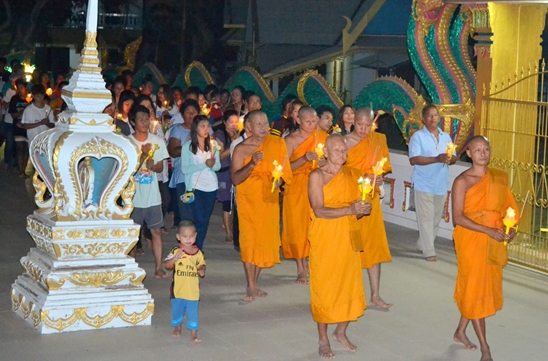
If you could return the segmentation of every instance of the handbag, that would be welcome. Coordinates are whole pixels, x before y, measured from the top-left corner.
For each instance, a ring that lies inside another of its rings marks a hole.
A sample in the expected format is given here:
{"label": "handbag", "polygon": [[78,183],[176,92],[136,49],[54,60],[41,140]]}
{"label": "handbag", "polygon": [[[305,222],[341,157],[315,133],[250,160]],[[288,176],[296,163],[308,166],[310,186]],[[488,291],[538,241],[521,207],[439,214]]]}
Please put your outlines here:
{"label": "handbag", "polygon": [[180,198],[183,203],[188,204],[192,203],[195,199],[194,190],[197,185],[198,182],[202,172],[201,170],[200,172],[195,183],[193,188],[189,191],[185,192]]}

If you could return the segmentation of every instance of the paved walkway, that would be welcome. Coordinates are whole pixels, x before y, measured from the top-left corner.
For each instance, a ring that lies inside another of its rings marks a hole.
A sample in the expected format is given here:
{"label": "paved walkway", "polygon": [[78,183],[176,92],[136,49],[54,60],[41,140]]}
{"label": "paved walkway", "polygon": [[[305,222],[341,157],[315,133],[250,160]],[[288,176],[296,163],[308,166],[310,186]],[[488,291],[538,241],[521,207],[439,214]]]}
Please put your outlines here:
{"label": "paved walkway", "polygon": [[[137,260],[148,274],[145,284],[155,299],[155,313],[150,326],[50,335],[40,335],[29,325],[12,312],[9,294],[11,284],[22,271],[19,261],[34,244],[25,229],[25,217],[33,211],[33,204],[26,192],[25,183],[13,173],[0,172],[0,241],[4,251],[0,255],[0,360],[41,361],[111,361],[160,360],[175,359],[189,361],[220,360],[318,360],[316,327],[310,316],[308,287],[295,284],[295,264],[291,261],[285,261],[271,269],[264,270],[260,280],[262,288],[270,295],[251,304],[241,304],[245,286],[244,273],[237,253],[225,243],[219,208],[215,209],[205,246],[208,257],[207,276],[201,283],[200,322],[199,337],[204,341],[199,345],[191,344],[185,329],[180,339],[171,337],[169,295],[169,280],[153,279],[153,262],[150,250]],[[388,312],[367,310],[364,316],[350,325],[348,333],[350,339],[360,347],[354,355],[332,342],[338,360],[401,361],[476,361],[480,359],[480,351],[470,351],[451,340],[460,315],[452,299],[456,272],[455,257],[451,243],[448,239],[437,239],[439,261],[435,263],[424,262],[412,248],[418,232],[390,224],[386,224],[394,262],[382,266],[381,295],[395,306]],[[545,361],[548,357],[548,276],[510,265],[504,271],[505,308],[487,321],[488,338],[495,361]],[[164,238],[166,252],[175,242],[173,232]],[[477,341],[470,324],[469,335],[473,342]]]}

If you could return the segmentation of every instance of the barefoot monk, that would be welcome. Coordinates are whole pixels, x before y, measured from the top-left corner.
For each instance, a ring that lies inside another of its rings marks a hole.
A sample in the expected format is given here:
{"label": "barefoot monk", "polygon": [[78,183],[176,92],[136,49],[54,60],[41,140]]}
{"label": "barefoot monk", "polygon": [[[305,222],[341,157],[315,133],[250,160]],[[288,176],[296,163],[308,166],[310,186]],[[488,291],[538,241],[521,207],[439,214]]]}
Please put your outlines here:
{"label": "barefoot monk", "polygon": [[[280,256],[279,187],[284,181],[291,184],[292,174],[284,139],[269,134],[269,128],[266,114],[261,111],[251,111],[248,116],[248,120],[252,135],[237,146],[234,151],[232,162],[232,180],[236,188],[236,202],[238,206],[238,211],[240,234],[240,254],[244,267],[247,283],[246,295],[243,300],[250,303],[257,297],[265,297],[267,293],[260,290],[257,286],[257,281],[262,268],[269,268],[280,262]],[[281,178],[273,180],[273,172],[275,160],[281,167],[282,173]]]}
{"label": "barefoot monk", "polygon": [[297,120],[299,128],[285,138],[293,176],[292,184],[285,187],[283,205],[283,220],[282,243],[283,254],[286,259],[295,259],[297,266],[297,284],[308,284],[308,268],[305,260],[309,255],[309,247],[308,234],[310,223],[310,204],[307,195],[309,173],[322,162],[326,162],[324,158],[318,156],[323,154],[323,148],[319,153],[315,150],[323,147],[328,134],[316,128],[317,122],[316,111],[310,107],[302,107],[299,111],[299,116]]}
{"label": "barefoot monk", "polygon": [[[370,283],[371,297],[369,301],[369,307],[387,310],[393,305],[383,301],[379,294],[381,263],[390,262],[391,257],[382,214],[382,210],[379,197],[383,182],[382,175],[392,170],[385,134],[375,132],[373,128],[374,120],[373,111],[369,108],[363,107],[356,110],[353,132],[345,136],[349,150],[346,165],[358,169],[364,177],[369,178],[371,182],[375,182],[375,187],[373,199],[369,194],[367,198],[372,204],[371,215],[362,218],[359,222],[362,228],[364,250],[361,254],[362,267],[367,269]],[[381,173],[375,178],[373,167],[379,163]]]}
{"label": "barefoot monk", "polygon": [[502,308],[503,301],[502,288],[502,268],[507,262],[507,254],[506,243],[512,239],[515,233],[512,228],[506,234],[502,220],[510,206],[517,214],[517,206],[508,185],[508,177],[505,172],[489,168],[490,150],[489,142],[482,136],[474,136],[468,144],[467,154],[472,160],[472,167],[464,172],[455,179],[452,190],[452,211],[455,228],[453,236],[456,250],[458,270],[454,298],[462,315],[453,339],[474,351],[477,347],[467,338],[465,332],[470,319],[480,344],[481,354],[481,361],[492,361],[489,345],[486,340],[486,331],[485,318],[493,315]]}
{"label": "barefoot monk", "polygon": [[371,203],[364,201],[359,201],[360,195],[357,183],[360,172],[345,165],[347,153],[347,148],[343,137],[338,134],[331,134],[326,141],[325,155],[327,160],[325,165],[311,172],[309,179],[308,193],[310,198],[312,222],[309,230],[310,248],[310,296],[312,317],[317,323],[319,335],[319,355],[324,358],[334,358],[327,334],[327,325],[336,323],[337,327],[332,335],[333,339],[339,342],[349,351],[356,351],[357,347],[347,339],[346,330],[350,321],[354,321],[363,314],[366,306],[360,258],[361,242],[360,228],[356,219],[371,212]]}

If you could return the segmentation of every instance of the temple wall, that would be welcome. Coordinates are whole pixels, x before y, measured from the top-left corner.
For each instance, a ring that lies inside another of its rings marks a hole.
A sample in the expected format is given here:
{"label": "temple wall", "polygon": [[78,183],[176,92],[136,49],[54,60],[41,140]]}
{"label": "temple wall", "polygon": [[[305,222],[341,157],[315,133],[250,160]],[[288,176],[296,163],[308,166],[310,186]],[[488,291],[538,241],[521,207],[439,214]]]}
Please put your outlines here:
{"label": "temple wall", "polygon": [[[409,199],[410,189],[405,192],[405,187],[404,182],[411,182],[411,178],[413,167],[409,163],[409,159],[407,155],[402,152],[390,151],[390,159],[393,171],[385,177],[395,179],[393,192],[394,204],[393,209],[388,204],[390,197],[389,186],[388,182],[385,182],[385,189],[386,193],[382,205],[384,221],[416,230],[418,229],[415,212],[411,210],[403,211],[402,206],[404,203],[406,192]],[[458,162],[455,165],[449,166],[449,191],[451,187],[454,179],[462,172],[470,167],[470,163]],[[438,236],[451,239],[453,230],[450,215],[448,223],[441,219]],[[409,242],[416,242],[415,233],[409,240]],[[451,213],[450,202],[447,210]],[[407,199],[406,205],[409,204]]]}

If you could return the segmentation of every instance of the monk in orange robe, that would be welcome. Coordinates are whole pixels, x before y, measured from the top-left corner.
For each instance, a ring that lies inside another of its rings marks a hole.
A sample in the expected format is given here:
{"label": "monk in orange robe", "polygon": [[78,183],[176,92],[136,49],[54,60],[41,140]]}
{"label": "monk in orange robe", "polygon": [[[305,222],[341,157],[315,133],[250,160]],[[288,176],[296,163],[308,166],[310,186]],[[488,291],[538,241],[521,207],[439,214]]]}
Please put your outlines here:
{"label": "monk in orange robe", "polygon": [[379,264],[392,261],[383,219],[380,201],[380,188],[383,184],[382,175],[374,176],[373,166],[383,159],[386,160],[382,168],[382,174],[391,172],[390,157],[385,135],[374,131],[373,127],[374,121],[374,115],[372,110],[366,107],[357,109],[354,124],[354,130],[345,137],[349,151],[346,165],[357,169],[373,183],[375,180],[374,196],[368,195],[366,199],[372,203],[372,210],[370,215],[360,220],[362,231],[364,250],[361,254],[362,267],[367,269],[370,283],[371,295],[369,303],[370,307],[386,310],[393,306],[383,301],[379,294],[381,268]]}
{"label": "monk in orange robe", "polygon": [[[268,118],[264,112],[257,110],[249,113],[248,120],[252,136],[248,138],[236,146],[232,159],[232,180],[236,188],[236,202],[238,206],[238,213],[240,229],[240,253],[246,276],[247,284],[246,295],[243,300],[250,303],[257,297],[265,297],[267,293],[257,288],[257,281],[262,268],[269,268],[280,262],[279,251],[280,247],[279,196],[279,187],[284,180],[289,185],[293,179],[286,146],[284,139],[269,134]],[[282,167],[283,174],[280,179],[274,181],[273,177],[274,161],[278,162]]]}
{"label": "monk in orange robe", "polygon": [[297,284],[308,284],[308,268],[306,264],[306,259],[309,255],[309,249],[308,232],[310,224],[310,204],[308,198],[302,195],[307,194],[309,173],[325,161],[325,157],[319,155],[315,150],[319,145],[323,148],[328,134],[316,128],[317,122],[317,113],[312,107],[301,107],[297,121],[299,128],[285,138],[293,176],[292,184],[285,187],[283,205],[283,220],[282,243],[283,254],[286,259],[295,259],[297,266]]}
{"label": "monk in orange robe", "polygon": [[327,324],[338,323],[332,336],[334,340],[340,342],[348,351],[356,351],[357,347],[347,339],[346,330],[350,322],[363,315],[366,306],[360,257],[361,243],[360,227],[357,218],[367,214],[371,211],[371,203],[359,200],[360,196],[357,181],[361,174],[355,169],[344,166],[347,154],[347,148],[343,137],[338,134],[331,134],[326,141],[325,154],[327,163],[310,173],[308,191],[311,207],[312,222],[309,229],[310,251],[310,297],[312,317],[317,323],[319,335],[319,355],[324,358],[334,358],[327,334]]}
{"label": "monk in orange robe", "polygon": [[461,316],[457,329],[454,335],[454,340],[473,350],[477,348],[467,337],[465,331],[471,319],[480,344],[481,354],[481,361],[492,361],[489,345],[486,340],[485,318],[493,315],[502,308],[503,301],[502,290],[502,268],[507,262],[507,250],[504,242],[510,241],[515,235],[514,228],[506,235],[502,220],[508,208],[518,209],[509,187],[507,174],[502,171],[488,168],[491,150],[487,139],[482,136],[475,136],[470,141],[466,152],[474,164],[455,179],[452,189],[452,212],[455,229],[453,234],[457,259],[458,270],[454,298],[458,306]]}

